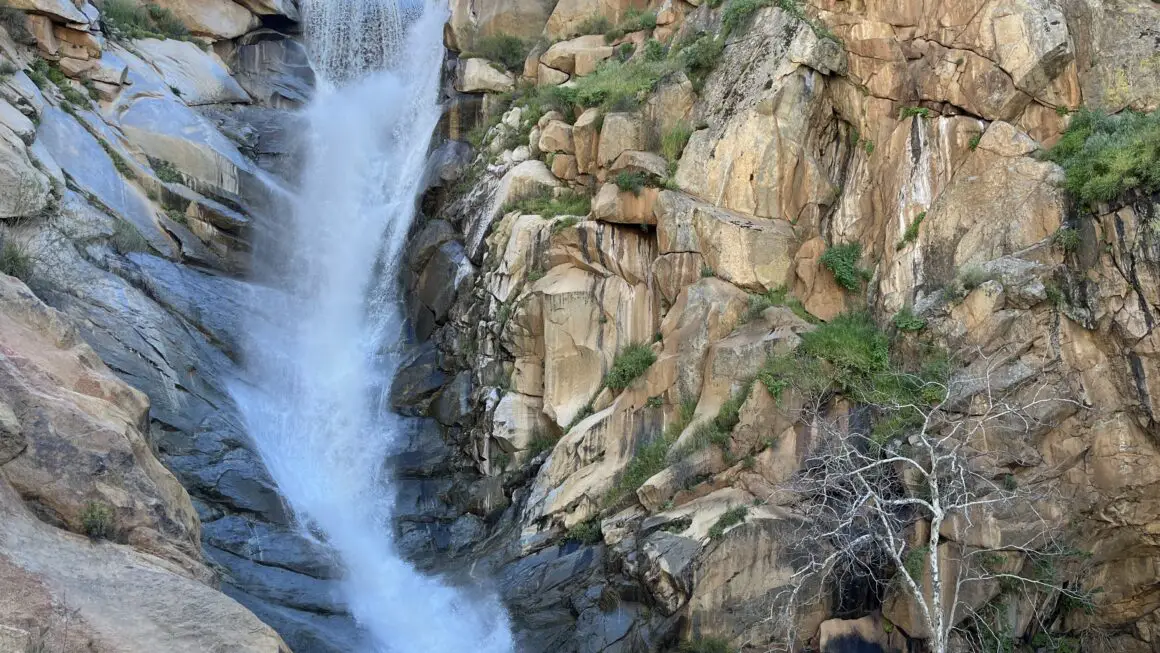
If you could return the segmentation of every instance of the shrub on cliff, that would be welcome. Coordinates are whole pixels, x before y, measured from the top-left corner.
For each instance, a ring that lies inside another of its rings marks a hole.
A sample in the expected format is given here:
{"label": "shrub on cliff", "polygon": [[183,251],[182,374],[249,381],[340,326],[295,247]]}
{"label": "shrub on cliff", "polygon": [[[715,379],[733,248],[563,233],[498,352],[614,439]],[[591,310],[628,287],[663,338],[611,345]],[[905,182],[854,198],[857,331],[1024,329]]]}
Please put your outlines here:
{"label": "shrub on cliff", "polygon": [[870,276],[867,272],[858,267],[858,263],[861,257],[861,245],[856,242],[832,246],[823,253],[820,262],[831,271],[838,284],[850,291],[857,291],[860,287],[863,280]]}
{"label": "shrub on cliff", "polygon": [[517,70],[521,69],[530,50],[529,44],[517,37],[505,34],[498,34],[477,39],[472,49],[461,54],[462,59],[481,57],[501,64],[509,70]]}
{"label": "shrub on cliff", "polygon": [[1116,115],[1108,115],[1098,111],[1083,109],[1073,115],[1064,136],[1046,153],[1045,158],[1060,165],[1066,173],[1066,190],[1082,203],[1110,202],[1133,190],[1149,193],[1160,190],[1160,111],[1142,113],[1129,110]]}
{"label": "shrub on cliff", "polygon": [[190,32],[177,16],[167,9],[153,3],[139,4],[133,0],[105,0],[101,5],[102,19],[111,36],[123,39],[137,39],[146,38],[190,40]]}
{"label": "shrub on cliff", "polygon": [[106,504],[91,501],[86,503],[81,513],[82,528],[85,534],[92,539],[108,539],[113,535],[114,527],[114,517],[112,509]]}
{"label": "shrub on cliff", "polygon": [[605,377],[604,382],[605,386],[614,392],[623,390],[634,380],[644,373],[656,361],[656,355],[649,346],[643,344],[635,343],[629,345],[615,356],[612,367]]}

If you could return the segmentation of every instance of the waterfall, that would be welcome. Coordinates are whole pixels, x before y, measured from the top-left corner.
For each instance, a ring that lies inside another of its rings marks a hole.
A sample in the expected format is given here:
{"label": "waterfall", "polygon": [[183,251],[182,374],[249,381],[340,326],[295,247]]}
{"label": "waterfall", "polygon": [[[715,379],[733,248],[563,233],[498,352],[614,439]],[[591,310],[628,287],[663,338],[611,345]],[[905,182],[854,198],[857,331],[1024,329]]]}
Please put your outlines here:
{"label": "waterfall", "polygon": [[394,550],[392,517],[394,490],[382,463],[400,436],[402,422],[385,408],[385,394],[397,368],[403,323],[397,280],[400,254],[412,220],[432,134],[440,114],[438,94],[445,10],[435,3],[402,5],[393,0],[305,0],[302,7],[311,56],[320,78],[317,96],[306,109],[305,158],[299,196],[290,215],[275,216],[270,236],[255,244],[255,277],[281,292],[254,308],[246,326],[246,378],[232,388],[247,429],[304,534],[324,540],[343,563],[342,595],[376,653],[508,653],[514,649],[505,612],[494,598],[482,598],[415,570]]}

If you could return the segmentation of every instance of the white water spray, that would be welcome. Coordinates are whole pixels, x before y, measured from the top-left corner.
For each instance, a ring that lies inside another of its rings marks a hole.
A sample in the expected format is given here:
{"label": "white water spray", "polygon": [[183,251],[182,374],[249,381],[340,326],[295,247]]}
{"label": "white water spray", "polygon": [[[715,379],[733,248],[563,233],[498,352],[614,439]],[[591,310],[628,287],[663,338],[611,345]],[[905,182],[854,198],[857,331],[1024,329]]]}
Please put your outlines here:
{"label": "white water spray", "polygon": [[397,265],[414,213],[431,137],[439,117],[438,91],[445,12],[431,0],[425,5],[401,6],[394,0],[306,0],[303,8],[312,58],[321,79],[318,95],[306,112],[309,126],[301,195],[291,216],[276,216],[280,239],[256,245],[255,267],[272,277],[265,280],[285,292],[279,305],[257,307],[264,317],[248,321],[247,369],[251,379],[233,390],[246,424],[269,470],[304,530],[320,534],[344,563],[342,589],[352,614],[369,636],[374,653],[510,653],[513,648],[506,615],[495,599],[480,599],[416,571],[397,554],[393,542],[391,479],[382,475],[382,462],[400,433],[400,420],[384,409],[384,395],[398,365],[397,341],[403,329],[397,286]]}

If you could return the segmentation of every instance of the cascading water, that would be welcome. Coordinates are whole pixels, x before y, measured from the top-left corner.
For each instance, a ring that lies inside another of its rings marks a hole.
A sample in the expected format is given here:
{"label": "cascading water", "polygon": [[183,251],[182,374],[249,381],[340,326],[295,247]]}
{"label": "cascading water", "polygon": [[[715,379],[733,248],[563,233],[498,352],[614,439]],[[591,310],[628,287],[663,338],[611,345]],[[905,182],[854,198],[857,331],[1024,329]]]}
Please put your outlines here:
{"label": "cascading water", "polygon": [[303,531],[319,535],[341,560],[345,573],[340,585],[351,612],[366,633],[375,653],[509,653],[513,648],[506,615],[495,599],[479,599],[413,569],[395,551],[391,516],[395,492],[381,465],[400,431],[401,421],[381,407],[398,363],[397,341],[403,329],[397,286],[398,259],[412,220],[431,137],[439,117],[438,94],[445,12],[430,0],[401,5],[394,0],[305,0],[303,8],[312,59],[320,78],[317,97],[307,109],[306,157],[301,194],[291,215],[279,216],[269,242],[255,244],[255,271],[260,280],[280,290],[278,304],[257,306],[247,325],[247,378],[233,389],[247,428]]}

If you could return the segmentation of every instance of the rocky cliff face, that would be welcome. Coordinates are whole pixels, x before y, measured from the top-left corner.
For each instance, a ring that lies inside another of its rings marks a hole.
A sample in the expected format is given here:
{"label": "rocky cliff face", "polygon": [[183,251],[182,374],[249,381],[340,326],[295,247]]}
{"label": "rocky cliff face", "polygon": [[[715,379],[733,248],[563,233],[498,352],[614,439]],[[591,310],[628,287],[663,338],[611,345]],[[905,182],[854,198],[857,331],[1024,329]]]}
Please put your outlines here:
{"label": "rocky cliff face", "polygon": [[[429,380],[417,410],[440,423],[461,464],[473,464],[482,478],[425,471],[428,482],[448,482],[441,519],[403,519],[443,544],[415,552],[424,559],[485,557],[493,561],[529,650],[636,651],[675,646],[677,641],[764,651],[785,642],[785,625],[774,619],[786,590],[798,584],[801,507],[783,494],[836,420],[855,431],[864,411],[832,394],[820,415],[770,393],[792,374],[752,383],[821,323],[866,310],[892,342],[892,357],[932,347],[951,356],[949,379],[988,378],[955,399],[1053,397],[1052,407],[1017,429],[970,443],[1000,486],[1036,488],[1038,514],[1087,560],[1068,581],[1091,597],[1086,606],[1059,604],[1027,619],[1036,601],[994,584],[968,600],[972,611],[1008,610],[996,625],[1006,646],[1083,646],[1083,650],[1153,650],[1153,469],[1156,465],[1153,333],[1156,196],[1134,192],[1090,204],[1065,191],[1063,170],[1043,158],[1079,109],[1152,111],[1160,102],[1152,73],[1160,7],[1148,1],[901,3],[673,2],[559,2],[534,26],[530,7],[511,5],[524,20],[516,30],[473,6],[453,5],[447,41],[460,52],[455,86],[466,94],[449,124],[453,137],[477,139],[480,157],[444,169],[447,188],[428,197],[432,216],[416,236],[410,276],[413,321],[436,348],[415,367]],[[899,633],[926,639],[914,603],[895,587],[857,601],[841,587],[797,617],[803,645],[817,646],[854,631],[896,647]],[[969,528],[1008,539],[1028,518],[996,510]],[[522,63],[505,51],[497,35],[542,35]],[[609,383],[642,347],[651,350],[628,385]],[[944,534],[947,546],[981,547],[973,536]],[[869,617],[853,626],[823,619]],[[463,532],[479,532],[478,544],[464,545]]]}
{"label": "rocky cliff face", "polygon": [[[890,338],[891,362],[945,351],[948,379],[988,378],[989,383],[961,388],[949,415],[967,423],[996,395],[1024,405],[1048,395],[1052,407],[968,445],[989,462],[979,473],[1001,486],[1034,489],[1036,517],[1085,555],[1063,584],[1031,597],[995,581],[966,601],[999,635],[992,645],[1033,650],[1151,651],[1156,645],[1156,400],[1157,196],[1135,191],[1088,203],[1063,190],[1064,171],[1043,157],[1083,107],[1113,112],[1157,109],[1160,6],[1149,0],[819,2],[586,0],[453,1],[447,26],[449,115],[403,275],[416,347],[390,392],[391,407],[414,418],[403,450],[388,463],[399,474],[399,543],[421,567],[496,580],[527,651],[767,650],[785,644],[788,624],[775,618],[787,591],[800,586],[802,523],[814,516],[785,492],[825,442],[884,422],[847,388],[815,394],[784,363],[834,365],[799,355],[814,333],[862,312],[876,323],[865,339]],[[295,111],[314,83],[298,33],[299,10],[291,0],[161,1],[148,13],[67,0],[12,0],[0,20],[0,266],[0,309],[0,650],[352,651],[359,637],[331,589],[338,572],[325,548],[299,534],[247,438],[226,386],[238,376],[239,314],[272,290],[245,281],[252,234],[271,229],[295,177]],[[914,603],[895,583],[863,590],[836,583],[794,616],[801,645],[825,648],[852,636],[894,647],[929,639]],[[969,516],[973,529],[946,531],[937,547],[981,548],[1019,536],[1029,514],[1013,508]],[[906,537],[913,552],[926,522],[913,519]]]}

